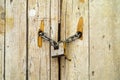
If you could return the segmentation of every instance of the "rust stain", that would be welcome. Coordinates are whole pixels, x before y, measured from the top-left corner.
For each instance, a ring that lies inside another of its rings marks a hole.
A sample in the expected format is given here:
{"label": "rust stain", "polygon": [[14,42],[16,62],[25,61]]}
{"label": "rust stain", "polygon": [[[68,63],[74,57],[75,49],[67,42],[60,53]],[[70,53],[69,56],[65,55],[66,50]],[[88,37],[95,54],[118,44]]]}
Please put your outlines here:
{"label": "rust stain", "polygon": [[82,37],[79,39],[83,40],[83,25],[84,21],[83,23],[83,17],[80,17],[77,27],[77,31],[82,32]]}
{"label": "rust stain", "polygon": [[84,0],[80,0],[81,3],[84,3],[86,1]]}

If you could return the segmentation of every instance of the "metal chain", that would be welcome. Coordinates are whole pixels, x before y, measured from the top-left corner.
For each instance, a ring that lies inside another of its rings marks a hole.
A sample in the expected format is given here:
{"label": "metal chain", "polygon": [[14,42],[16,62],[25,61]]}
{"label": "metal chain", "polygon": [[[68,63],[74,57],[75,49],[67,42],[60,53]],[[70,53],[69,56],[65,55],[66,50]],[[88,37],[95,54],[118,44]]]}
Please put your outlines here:
{"label": "metal chain", "polygon": [[47,34],[41,31],[39,31],[38,34],[40,36],[45,40],[49,41],[52,46],[56,49],[58,49],[59,45],[58,43],[47,36],[45,35]]}
{"label": "metal chain", "polygon": [[64,41],[61,41],[57,42],[48,37],[47,37],[45,33],[41,31],[39,31],[38,34],[40,36],[44,39],[50,42],[50,44],[55,48],[53,49],[58,49],[59,48],[59,44],[63,42],[68,43],[69,43],[76,40],[77,39],[79,39],[82,35],[82,33],[80,32],[76,32],[76,34],[72,36],[71,36]]}
{"label": "metal chain", "polygon": [[82,33],[80,32],[76,32],[76,34],[75,34],[72,36],[71,36],[64,41],[65,43],[69,43],[74,41],[78,39],[82,36]]}

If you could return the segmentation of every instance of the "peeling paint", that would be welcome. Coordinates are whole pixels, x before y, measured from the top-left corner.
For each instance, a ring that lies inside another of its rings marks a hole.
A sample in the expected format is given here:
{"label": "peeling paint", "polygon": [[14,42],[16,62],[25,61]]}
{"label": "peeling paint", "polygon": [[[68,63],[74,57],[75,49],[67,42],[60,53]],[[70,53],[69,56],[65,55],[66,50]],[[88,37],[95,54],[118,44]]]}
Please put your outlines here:
{"label": "peeling paint", "polygon": [[32,17],[36,15],[36,10],[35,9],[31,9],[29,12],[29,16]]}

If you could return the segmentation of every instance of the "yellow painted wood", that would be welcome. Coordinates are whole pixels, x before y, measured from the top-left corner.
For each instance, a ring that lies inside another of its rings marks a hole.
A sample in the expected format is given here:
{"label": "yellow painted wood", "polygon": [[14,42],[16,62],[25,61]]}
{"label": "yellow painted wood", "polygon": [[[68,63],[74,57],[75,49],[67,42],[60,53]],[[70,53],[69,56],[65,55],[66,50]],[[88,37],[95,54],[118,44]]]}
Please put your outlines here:
{"label": "yellow painted wood", "polygon": [[48,35],[46,36],[50,36],[50,0],[28,0],[28,11],[29,17],[28,15],[29,20],[28,25],[29,23],[29,28],[28,33],[29,31],[29,37],[28,35],[29,40],[28,45],[29,45],[28,50],[29,54],[28,52],[28,72],[29,72],[28,74],[29,80],[50,80],[50,46],[48,41],[43,40],[42,42],[42,46],[40,49],[38,46],[38,41],[37,39],[38,35],[38,31],[40,28],[40,21],[43,20],[44,22],[44,32]]}
{"label": "yellow painted wood", "polygon": [[[84,0],[86,1],[84,3],[79,0],[63,0],[62,11],[62,31],[61,29],[62,36],[61,36],[63,40],[76,33],[77,28],[78,28],[77,24],[83,25],[83,34],[84,38],[83,40],[79,40],[79,39],[75,41],[70,43],[71,44],[66,44],[66,57],[68,58],[62,57],[61,64],[61,79],[64,80],[88,80],[88,73],[89,75],[88,70],[89,66],[88,65],[88,55],[89,57],[88,48],[88,0]],[[80,18],[82,17],[83,19]]]}
{"label": "yellow painted wood", "polygon": [[5,34],[6,32],[5,39],[5,43],[6,43],[5,48],[6,52],[5,50],[5,79],[8,80],[27,80],[25,79],[26,77],[26,0],[6,0],[6,27]]}
{"label": "yellow painted wood", "polygon": [[[41,20],[40,27],[39,31],[45,32],[44,31],[44,20]],[[41,49],[42,45],[42,37],[40,36],[38,36],[38,47],[40,47]]]}
{"label": "yellow painted wood", "polygon": [[120,80],[120,8],[120,0],[114,0],[116,1],[110,0],[90,0],[90,33],[90,80]]}
{"label": "yellow painted wood", "polygon": [[[83,17],[80,17],[79,22],[78,20],[77,30],[78,32],[82,32],[83,34],[83,27],[84,23],[83,20],[84,22]],[[79,38],[82,40],[83,40],[83,35]]]}
{"label": "yellow painted wood", "polygon": [[5,11],[5,7],[4,0],[0,0],[0,17],[1,15],[0,20],[0,80],[3,80],[5,78],[3,77],[4,71],[4,35],[5,21],[5,15],[4,17]]}

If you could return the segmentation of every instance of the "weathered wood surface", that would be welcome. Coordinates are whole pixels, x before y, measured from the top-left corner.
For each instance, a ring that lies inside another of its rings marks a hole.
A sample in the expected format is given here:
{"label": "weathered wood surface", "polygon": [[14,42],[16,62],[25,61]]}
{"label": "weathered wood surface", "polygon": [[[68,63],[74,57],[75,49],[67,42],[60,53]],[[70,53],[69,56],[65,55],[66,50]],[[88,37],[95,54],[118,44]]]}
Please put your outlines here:
{"label": "weathered wood surface", "polygon": [[[88,50],[88,0],[63,0],[62,5],[63,3],[62,10],[63,8],[62,17],[62,26],[61,30],[62,35],[62,39],[67,38],[72,35],[76,33],[77,29],[77,25],[80,17],[83,17],[84,26],[83,27],[83,40],[79,40],[81,39],[75,41],[71,43],[66,45],[66,54],[65,54],[68,59],[64,58],[60,61],[62,61],[61,64],[61,79],[64,80],[88,80],[88,67],[89,69],[88,62],[88,55],[89,57]],[[68,60],[69,59],[71,60]]]}
{"label": "weathered wood surface", "polygon": [[4,0],[0,0],[0,80],[3,80],[4,68],[4,35],[5,21],[5,7]]}
{"label": "weathered wood surface", "polygon": [[26,80],[26,0],[6,0],[6,27],[5,34],[6,32],[5,39],[5,44],[6,42],[5,49],[5,80]]}
{"label": "weathered wood surface", "polygon": [[[51,32],[50,30],[51,34],[51,38],[56,41],[58,41],[58,26],[59,14],[59,10],[58,12],[59,8],[59,1],[61,0],[51,0],[51,14],[50,12],[51,16],[51,23],[50,28],[51,26]],[[58,58],[51,58],[51,80],[58,80],[59,74],[57,73],[59,73],[58,69],[59,65],[58,62]],[[56,54],[55,53],[53,46],[51,46],[51,56]]]}
{"label": "weathered wood surface", "polygon": [[[118,0],[112,1],[114,0],[98,0],[100,1],[94,0],[80,0],[27,0],[13,0],[0,0],[0,80],[27,80],[27,76],[29,80],[60,80],[58,79],[65,80],[120,80],[120,48],[120,26],[119,28],[120,22],[120,1]],[[77,29],[78,22],[81,17],[83,18],[83,24],[84,22],[83,31],[83,40],[77,40],[71,43],[66,45],[65,53],[66,57],[61,57],[60,64],[57,58],[51,58],[51,54],[55,51],[50,47],[49,42],[43,40],[43,44],[41,48],[38,47],[37,41],[38,35],[38,31],[40,27],[41,20],[45,21],[44,22],[45,28],[44,30],[46,34],[58,42],[58,29],[60,21],[61,23],[61,41],[76,33]],[[60,12],[60,7],[62,4],[62,12]],[[28,76],[26,73],[26,69],[28,69]],[[26,62],[28,56],[28,63]],[[6,12],[7,15],[3,14]],[[28,36],[28,41],[26,40]],[[5,62],[3,61],[5,57]],[[28,11],[28,15],[26,14]],[[4,17],[6,16],[6,20]],[[6,5],[6,10],[5,8]],[[27,23],[28,20],[28,25]],[[27,45],[28,42],[28,47]],[[28,64],[28,68],[27,65]]]}
{"label": "weathered wood surface", "polygon": [[[61,5],[62,6],[61,9],[62,7],[61,14],[61,37],[60,35],[61,39],[61,40],[65,40],[66,38],[66,12],[67,6],[66,8],[67,4],[66,6],[67,1],[66,0],[62,0]],[[66,68],[67,70],[66,66],[66,62],[65,57],[61,57],[60,64],[61,64],[60,67],[60,71],[61,69],[60,73],[61,77],[60,75],[61,80],[66,80],[66,70],[67,72]],[[66,52],[66,50],[63,51],[65,52],[64,55]]]}
{"label": "weathered wood surface", "polygon": [[29,36],[28,43],[29,41],[28,46],[29,46],[28,49],[29,54],[28,55],[28,62],[29,66],[28,67],[29,73],[28,78],[29,76],[29,80],[50,80],[50,49],[49,42],[48,42],[44,40],[43,39],[42,46],[43,47],[39,48],[37,42],[38,44],[37,40],[38,36],[38,31],[40,28],[40,24],[42,19],[44,22],[44,31],[49,37],[50,35],[50,0],[28,0],[28,12],[29,16],[28,17],[29,25],[28,35],[29,34],[28,38]]}
{"label": "weathered wood surface", "polygon": [[120,80],[120,8],[120,0],[114,0],[116,1],[110,0],[90,0],[90,33],[90,80]]}

